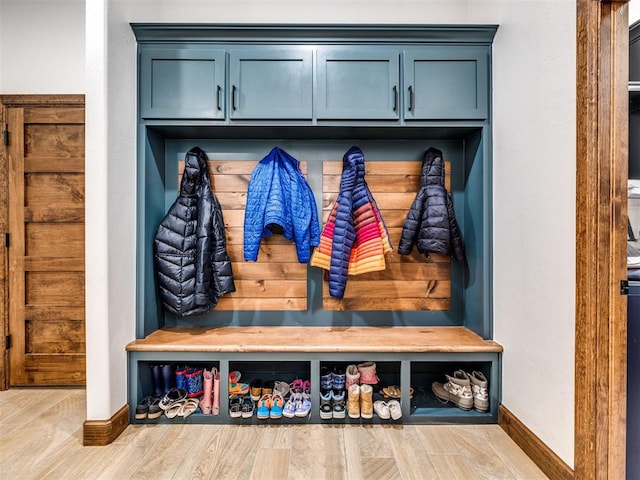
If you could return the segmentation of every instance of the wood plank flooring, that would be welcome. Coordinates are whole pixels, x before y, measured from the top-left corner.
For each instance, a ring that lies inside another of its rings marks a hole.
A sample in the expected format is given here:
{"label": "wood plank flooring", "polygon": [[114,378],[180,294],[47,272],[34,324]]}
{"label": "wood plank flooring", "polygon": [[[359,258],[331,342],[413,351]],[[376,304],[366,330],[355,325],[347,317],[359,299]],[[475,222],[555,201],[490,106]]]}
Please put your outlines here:
{"label": "wood plank flooring", "polygon": [[188,479],[308,479],[312,480],[443,479],[451,480],[500,479],[535,480],[547,478],[497,425],[451,426],[382,425],[370,426],[336,425],[267,425],[249,426],[175,425],[129,426],[115,442],[106,447],[82,447],[82,423],[86,419],[85,408],[86,395],[83,389],[39,389],[17,388],[0,392],[0,479],[40,480],[59,479],[63,480]]}

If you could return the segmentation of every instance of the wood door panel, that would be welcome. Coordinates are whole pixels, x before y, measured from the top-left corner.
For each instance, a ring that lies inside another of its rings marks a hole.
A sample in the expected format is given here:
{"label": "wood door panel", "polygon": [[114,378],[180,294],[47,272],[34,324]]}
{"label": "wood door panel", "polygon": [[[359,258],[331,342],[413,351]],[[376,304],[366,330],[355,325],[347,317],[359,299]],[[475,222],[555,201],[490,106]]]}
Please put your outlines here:
{"label": "wood door panel", "polygon": [[55,101],[51,107],[44,104],[7,108],[9,138],[9,231],[10,235],[9,262],[9,326],[12,342],[9,354],[10,385],[80,385],[85,383],[85,351],[84,198],[84,106],[75,98],[68,106]]}
{"label": "wood door panel", "polygon": [[25,380],[24,384],[39,385],[85,385],[85,354],[64,354],[52,353],[50,354],[35,354],[25,356],[24,370]]}
{"label": "wood door panel", "polygon": [[44,304],[48,305],[69,306],[73,306],[84,303],[84,272],[27,272],[25,280],[25,300],[27,304],[34,305]]}
{"label": "wood door panel", "polygon": [[84,157],[84,125],[52,124],[25,124],[24,137],[25,135],[25,158],[35,157],[39,155],[68,158],[79,157]]}
{"label": "wood door panel", "polygon": [[30,173],[25,176],[25,206],[30,207],[50,207],[76,205],[84,207],[85,186],[84,185],[84,174],[62,173]]}
{"label": "wood door panel", "polygon": [[24,164],[26,172],[56,172],[65,173],[84,172],[84,156],[72,157],[56,157],[44,155],[42,156],[34,157],[25,159]]}
{"label": "wood door panel", "polygon": [[24,220],[27,222],[74,222],[72,223],[80,222],[84,223],[85,212],[83,207],[72,207],[68,208],[56,207],[38,207],[34,208],[24,208]]}
{"label": "wood door panel", "polygon": [[84,319],[75,321],[65,320],[46,321],[30,319],[25,319],[25,326],[26,337],[25,342],[25,353],[30,354],[75,353],[85,353],[85,348]]}
{"label": "wood door panel", "polygon": [[40,223],[32,222],[26,224],[25,241],[25,255],[33,257],[65,257],[80,258],[84,256],[84,225],[80,223]]}

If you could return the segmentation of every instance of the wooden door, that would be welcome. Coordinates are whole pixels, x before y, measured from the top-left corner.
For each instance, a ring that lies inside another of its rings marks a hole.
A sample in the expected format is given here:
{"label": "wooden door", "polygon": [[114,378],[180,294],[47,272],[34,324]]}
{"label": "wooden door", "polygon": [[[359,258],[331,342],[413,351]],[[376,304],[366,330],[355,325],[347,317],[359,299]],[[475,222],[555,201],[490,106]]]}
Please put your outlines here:
{"label": "wooden door", "polygon": [[8,162],[8,251],[9,385],[76,385],[85,383],[84,237],[84,105],[49,105],[37,102],[33,105],[6,107],[4,116],[8,135],[6,150]]}

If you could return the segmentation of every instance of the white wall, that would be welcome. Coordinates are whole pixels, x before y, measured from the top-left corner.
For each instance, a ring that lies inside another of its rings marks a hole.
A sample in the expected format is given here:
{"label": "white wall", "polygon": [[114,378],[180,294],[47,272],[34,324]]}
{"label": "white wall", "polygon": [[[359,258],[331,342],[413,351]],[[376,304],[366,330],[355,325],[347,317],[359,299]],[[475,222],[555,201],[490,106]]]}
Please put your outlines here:
{"label": "white wall", "polygon": [[[123,346],[134,337],[135,299],[135,160],[136,154],[135,81],[135,41],[128,22],[297,23],[496,23],[500,25],[494,44],[494,225],[495,339],[504,346],[502,402],[567,463],[573,466],[575,183],[575,1],[505,0],[422,0],[346,0],[270,1],[267,9],[263,0],[192,1],[182,0],[87,0],[87,87],[78,89],[72,74],[60,85],[51,86],[47,77],[39,77],[31,92],[55,91],[87,91],[87,152],[93,159],[87,162],[87,209],[93,219],[87,229],[87,370],[88,384],[87,419],[107,419],[126,402],[126,358]],[[17,12],[20,1],[1,0],[2,60],[7,55],[5,26],[14,22],[7,12],[50,34],[69,26],[48,24],[49,17],[27,18],[25,12]],[[19,73],[2,68],[2,86],[20,84]],[[74,46],[64,52],[69,66],[84,61]],[[39,61],[39,51],[18,55],[12,51],[9,58],[23,57]],[[42,2],[64,6],[72,2]],[[84,40],[82,32],[76,35],[78,44]]]}
{"label": "white wall", "polygon": [[85,92],[84,38],[85,10],[85,0],[48,1],[44,0],[0,0],[0,94],[80,94]]}

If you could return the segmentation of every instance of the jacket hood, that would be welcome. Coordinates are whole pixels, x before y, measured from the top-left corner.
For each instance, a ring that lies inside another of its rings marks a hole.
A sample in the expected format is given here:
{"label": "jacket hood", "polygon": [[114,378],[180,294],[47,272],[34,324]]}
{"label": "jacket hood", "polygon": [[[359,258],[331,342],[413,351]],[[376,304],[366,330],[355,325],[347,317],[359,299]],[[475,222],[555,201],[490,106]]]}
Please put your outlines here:
{"label": "jacket hood", "polygon": [[184,196],[192,196],[197,194],[199,189],[208,179],[208,175],[203,175],[207,168],[207,158],[205,153],[200,147],[195,147],[188,151],[185,157],[185,166],[180,187],[180,194]]}
{"label": "jacket hood", "polygon": [[421,186],[432,185],[440,186],[444,187],[445,174],[444,167],[444,162],[442,156],[442,152],[439,150],[434,148],[430,148],[425,152],[421,174]]}

